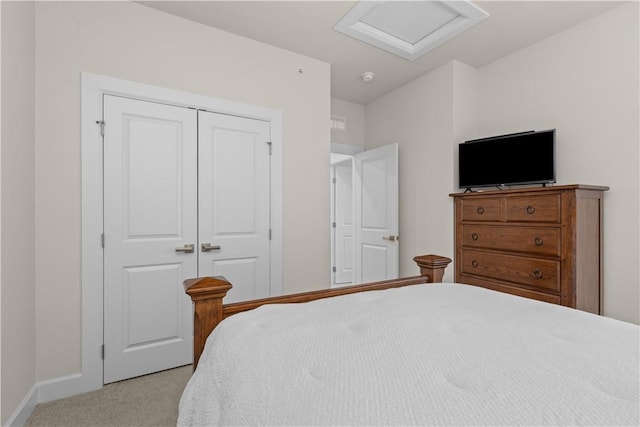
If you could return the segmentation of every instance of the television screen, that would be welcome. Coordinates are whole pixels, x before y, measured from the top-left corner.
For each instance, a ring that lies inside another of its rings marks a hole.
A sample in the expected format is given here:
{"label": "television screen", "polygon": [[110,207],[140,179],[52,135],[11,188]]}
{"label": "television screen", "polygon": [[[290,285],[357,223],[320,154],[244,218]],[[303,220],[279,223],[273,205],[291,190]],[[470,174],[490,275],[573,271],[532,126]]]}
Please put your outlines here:
{"label": "television screen", "polygon": [[459,145],[459,188],[526,184],[542,184],[555,182],[555,129],[541,131],[532,131],[467,141]]}

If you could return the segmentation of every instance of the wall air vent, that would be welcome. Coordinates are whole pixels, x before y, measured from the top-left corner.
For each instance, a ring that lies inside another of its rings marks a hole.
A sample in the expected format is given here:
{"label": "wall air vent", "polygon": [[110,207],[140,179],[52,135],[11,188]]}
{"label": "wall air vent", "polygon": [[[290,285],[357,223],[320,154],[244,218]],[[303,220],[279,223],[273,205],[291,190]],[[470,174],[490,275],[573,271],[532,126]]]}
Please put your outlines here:
{"label": "wall air vent", "polygon": [[465,0],[442,1],[436,0],[402,1],[369,1],[365,0],[357,3],[337,24],[334,29],[340,32],[409,60],[415,60],[430,50],[477,24],[490,15],[485,11]]}
{"label": "wall air vent", "polygon": [[332,115],[330,120],[331,126],[331,130],[336,131],[342,131],[342,132],[346,131],[346,118]]}

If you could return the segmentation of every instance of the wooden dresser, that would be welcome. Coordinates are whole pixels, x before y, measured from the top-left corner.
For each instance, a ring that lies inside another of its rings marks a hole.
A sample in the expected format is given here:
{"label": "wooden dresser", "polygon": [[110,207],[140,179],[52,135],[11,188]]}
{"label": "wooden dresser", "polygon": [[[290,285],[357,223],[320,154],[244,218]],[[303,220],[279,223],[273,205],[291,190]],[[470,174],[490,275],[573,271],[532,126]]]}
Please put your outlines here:
{"label": "wooden dresser", "polygon": [[602,229],[603,193],[608,187],[580,185],[559,186],[449,194],[455,199],[455,281],[567,306],[598,314],[601,308],[602,264]]}

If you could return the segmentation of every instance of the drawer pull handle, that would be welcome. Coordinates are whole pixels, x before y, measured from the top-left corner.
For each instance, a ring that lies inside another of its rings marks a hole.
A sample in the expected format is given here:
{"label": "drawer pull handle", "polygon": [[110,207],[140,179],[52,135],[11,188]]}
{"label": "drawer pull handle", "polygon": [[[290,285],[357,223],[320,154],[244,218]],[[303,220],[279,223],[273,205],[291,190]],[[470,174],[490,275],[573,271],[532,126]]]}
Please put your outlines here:
{"label": "drawer pull handle", "polygon": [[538,246],[542,246],[543,244],[543,239],[540,237],[535,237],[534,242],[535,245]]}
{"label": "drawer pull handle", "polygon": [[472,267],[475,268],[479,265],[478,264],[477,260],[473,260],[471,263]]}
{"label": "drawer pull handle", "polygon": [[477,241],[479,237],[477,233],[473,233],[471,236],[472,240]]}
{"label": "drawer pull handle", "polygon": [[541,279],[543,276],[543,275],[540,269],[535,269],[533,272],[533,277],[537,279]]}
{"label": "drawer pull handle", "polygon": [[478,207],[477,209],[477,213],[479,214],[483,214],[484,213],[484,209],[482,207]]}
{"label": "drawer pull handle", "polygon": [[535,211],[535,207],[534,207],[530,205],[526,207],[526,212],[529,214],[533,214]]}

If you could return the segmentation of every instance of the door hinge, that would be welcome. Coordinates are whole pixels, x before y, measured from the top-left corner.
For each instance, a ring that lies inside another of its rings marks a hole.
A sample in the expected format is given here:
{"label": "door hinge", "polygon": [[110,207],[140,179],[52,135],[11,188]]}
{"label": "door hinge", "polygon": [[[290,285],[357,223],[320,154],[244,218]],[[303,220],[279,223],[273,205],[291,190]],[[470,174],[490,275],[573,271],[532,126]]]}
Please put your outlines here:
{"label": "door hinge", "polygon": [[105,240],[104,233],[102,233],[101,236],[101,247],[104,248],[105,246]]}
{"label": "door hinge", "polygon": [[332,224],[332,228],[336,228],[336,222],[333,222]]}
{"label": "door hinge", "polygon": [[96,121],[96,124],[98,124],[100,128],[100,134],[103,138],[104,137],[105,127],[105,122],[102,120],[98,120],[100,121]]}
{"label": "door hinge", "polygon": [[272,142],[270,141],[266,141],[267,144],[269,148],[269,155],[272,155]]}
{"label": "door hinge", "polygon": [[337,272],[337,270],[335,266],[333,267],[332,268],[332,272],[335,272],[333,273]]}
{"label": "door hinge", "polygon": [[101,357],[103,361],[105,357],[105,346],[103,345],[101,345]]}
{"label": "door hinge", "polygon": [[272,240],[272,229],[269,229],[268,235],[268,239],[271,240]]}
{"label": "door hinge", "polygon": [[336,184],[337,181],[335,177],[332,178],[332,183],[335,184]]}

